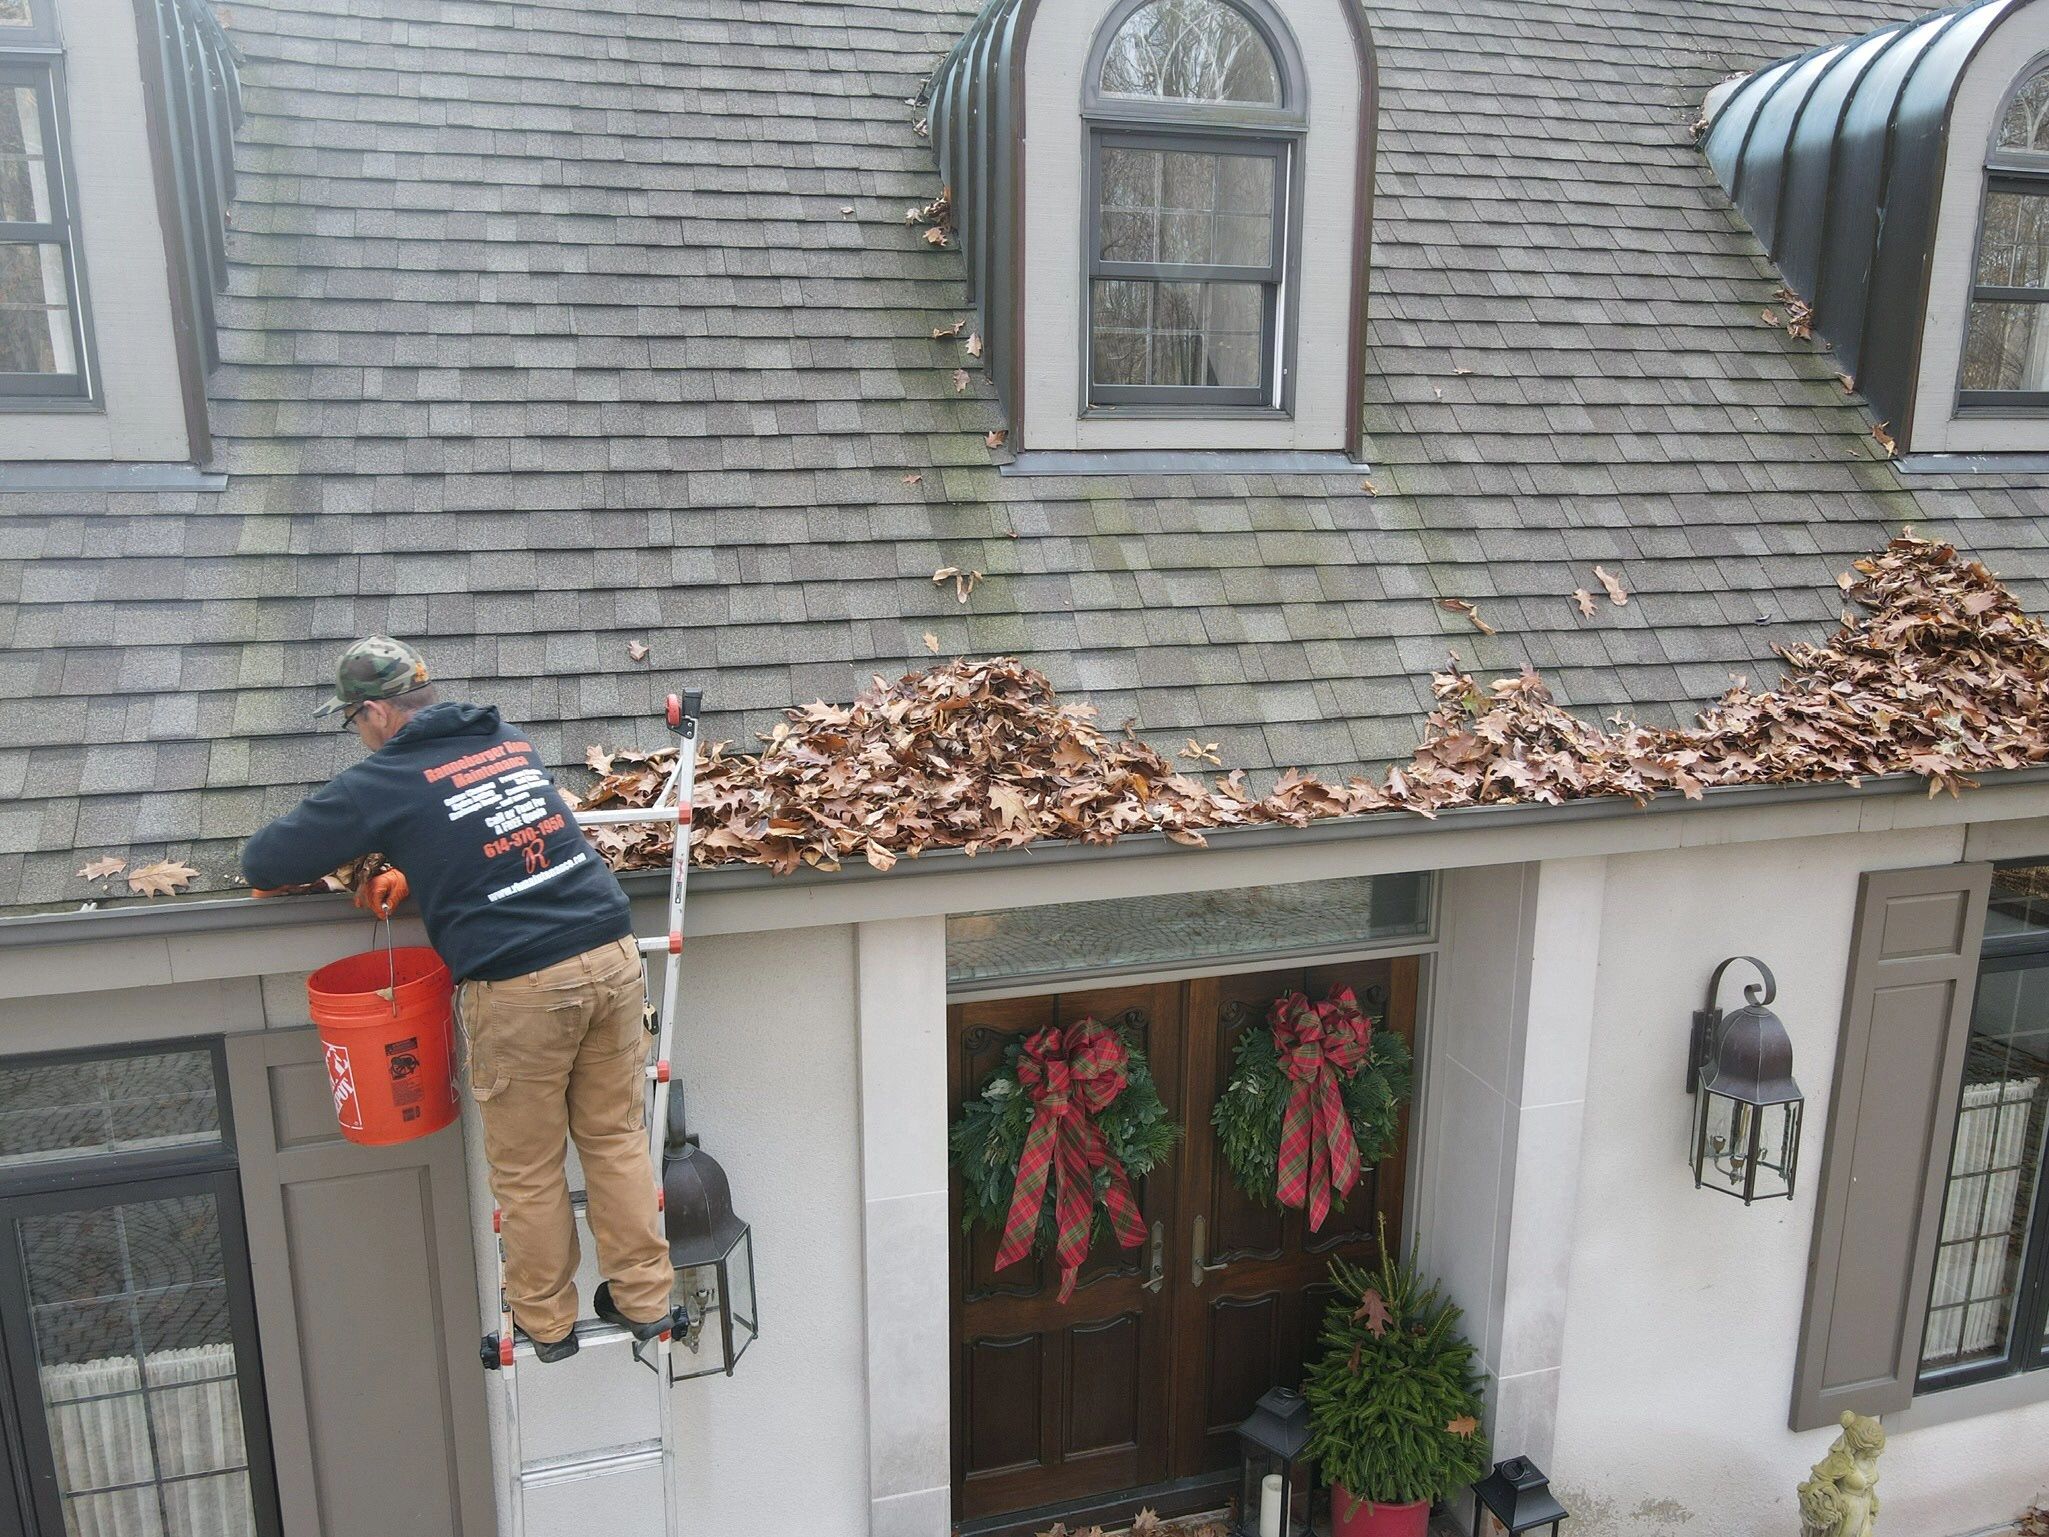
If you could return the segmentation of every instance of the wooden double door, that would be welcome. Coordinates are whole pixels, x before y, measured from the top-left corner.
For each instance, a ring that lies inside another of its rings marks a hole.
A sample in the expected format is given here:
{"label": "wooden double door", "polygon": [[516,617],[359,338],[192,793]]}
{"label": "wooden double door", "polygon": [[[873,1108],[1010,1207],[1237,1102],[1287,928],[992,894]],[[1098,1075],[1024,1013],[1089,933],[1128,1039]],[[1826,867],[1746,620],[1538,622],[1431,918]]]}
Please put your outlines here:
{"label": "wooden double door", "polygon": [[999,1233],[962,1234],[959,1181],[952,1200],[953,1480],[955,1523],[979,1532],[1027,1531],[1064,1516],[1070,1525],[1117,1522],[1147,1504],[1164,1514],[1219,1505],[1236,1457],[1235,1430],[1268,1387],[1299,1384],[1303,1360],[1313,1355],[1328,1294],[1328,1258],[1372,1260],[1381,1218],[1391,1243],[1399,1240],[1408,1126],[1406,1110],[1395,1148],[1314,1235],[1302,1213],[1256,1202],[1239,1190],[1217,1148],[1210,1117],[1242,1030],[1265,1029],[1272,1000],[1296,988],[1319,1000],[1337,985],[1351,985],[1369,1014],[1413,1045],[1419,961],[1394,958],[954,1005],[949,1011],[950,1091],[955,1105],[974,1092],[1014,1040],[1045,1026],[1089,1017],[1127,1026],[1148,1053],[1162,1098],[1184,1134],[1169,1162],[1138,1184],[1146,1243],[1127,1251],[1106,1234],[1095,1245],[1067,1304],[1057,1302],[1058,1270],[1050,1255],[1034,1255],[998,1273],[993,1266]]}

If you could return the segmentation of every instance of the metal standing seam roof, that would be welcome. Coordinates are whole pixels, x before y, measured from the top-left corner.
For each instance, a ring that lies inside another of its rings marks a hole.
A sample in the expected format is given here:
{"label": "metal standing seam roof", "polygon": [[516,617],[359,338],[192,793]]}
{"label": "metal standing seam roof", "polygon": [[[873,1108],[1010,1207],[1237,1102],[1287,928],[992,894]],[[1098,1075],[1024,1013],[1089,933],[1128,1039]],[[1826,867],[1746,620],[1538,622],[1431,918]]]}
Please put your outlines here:
{"label": "metal standing seam roof", "polygon": [[1704,141],[1708,161],[1795,293],[1814,307],[1813,329],[1829,343],[1881,420],[1895,424],[1901,437],[1910,429],[1915,375],[1951,107],[1964,73],[1999,24],[2035,0],[1973,0],[1967,4],[1878,28],[1862,37],[1814,48],[1751,73],[1724,101]]}
{"label": "metal standing seam roof", "polygon": [[1025,8],[1024,0],[990,0],[936,67],[922,94],[943,185],[951,189],[956,230],[966,261],[967,299],[975,308],[984,345],[984,365],[1007,414],[1015,403],[1012,347],[1017,291],[1016,240],[1004,237],[1003,223],[1013,205],[1022,107],[1015,94],[1019,77],[1012,67]]}

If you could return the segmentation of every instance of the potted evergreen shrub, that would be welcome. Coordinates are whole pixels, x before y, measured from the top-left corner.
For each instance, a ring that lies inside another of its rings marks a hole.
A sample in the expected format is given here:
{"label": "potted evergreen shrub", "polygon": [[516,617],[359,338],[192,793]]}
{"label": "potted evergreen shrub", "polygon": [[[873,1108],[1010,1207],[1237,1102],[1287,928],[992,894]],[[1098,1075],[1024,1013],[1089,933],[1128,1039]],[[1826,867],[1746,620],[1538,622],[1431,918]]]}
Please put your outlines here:
{"label": "potted evergreen shrub", "polygon": [[1304,1391],[1312,1415],[1309,1452],[1332,1491],[1332,1537],[1425,1537],[1431,1503],[1487,1473],[1489,1449],[1479,1430],[1482,1385],[1472,1346],[1459,1332],[1460,1309],[1389,1252],[1383,1231],[1379,1265],[1359,1268],[1334,1257],[1330,1271],[1336,1289],[1320,1337],[1322,1353],[1307,1369]]}

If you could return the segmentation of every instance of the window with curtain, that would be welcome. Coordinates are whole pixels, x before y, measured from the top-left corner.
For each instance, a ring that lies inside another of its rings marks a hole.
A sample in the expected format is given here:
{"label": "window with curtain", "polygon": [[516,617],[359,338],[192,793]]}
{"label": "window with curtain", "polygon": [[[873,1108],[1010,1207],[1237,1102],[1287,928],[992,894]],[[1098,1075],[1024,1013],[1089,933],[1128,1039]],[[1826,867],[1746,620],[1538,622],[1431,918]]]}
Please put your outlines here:
{"label": "window with curtain", "polygon": [[2049,1367],[2049,1108],[2049,863],[1995,870],[1947,1179],[1921,1361],[1920,1386],[1925,1390]]}
{"label": "window with curtain", "polygon": [[0,0],[0,397],[86,398],[92,391],[73,194],[66,152],[67,137],[62,62],[47,0]]}
{"label": "window with curtain", "polygon": [[1285,402],[1290,203],[1303,126],[1299,77],[1279,17],[1222,0],[1128,0],[1109,15],[1092,64],[1085,108],[1090,123],[1085,361],[1089,407],[1280,408]]}
{"label": "window with curtain", "polygon": [[0,1528],[46,1537],[274,1537],[279,1528],[256,1357],[254,1313],[217,1049],[204,1045],[0,1061],[0,1335],[5,1345],[0,1401],[26,1464],[0,1493]]}
{"label": "window with curtain", "polygon": [[2000,118],[1989,160],[1962,363],[1959,398],[1961,406],[2049,406],[2049,65],[2026,78],[2010,98]]}

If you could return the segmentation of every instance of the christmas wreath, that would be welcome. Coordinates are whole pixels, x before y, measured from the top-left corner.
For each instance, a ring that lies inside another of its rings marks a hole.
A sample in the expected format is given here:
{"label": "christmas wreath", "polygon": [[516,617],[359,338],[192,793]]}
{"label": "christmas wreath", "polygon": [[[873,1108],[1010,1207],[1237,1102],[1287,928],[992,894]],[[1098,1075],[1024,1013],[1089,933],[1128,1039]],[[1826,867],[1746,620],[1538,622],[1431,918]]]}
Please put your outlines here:
{"label": "christmas wreath", "polygon": [[1040,1030],[1007,1048],[1003,1062],[964,1106],[949,1135],[952,1166],[964,1182],[965,1228],[996,1227],[1004,1234],[994,1264],[1002,1269],[1036,1251],[1052,1250],[1061,1272],[1059,1300],[1067,1301],[1095,1236],[1107,1226],[1125,1248],[1138,1247],[1145,1237],[1131,1182],[1163,1163],[1177,1134],[1155,1086],[1145,1054],[1126,1032],[1088,1018]]}
{"label": "christmas wreath", "polygon": [[1364,1167],[1379,1161],[1393,1144],[1399,1111],[1410,1090],[1410,1058],[1405,1043],[1392,1031],[1380,1029],[1361,1011],[1350,987],[1339,987],[1323,1002],[1312,1003],[1302,992],[1290,992],[1273,1002],[1265,1028],[1244,1029],[1235,1050],[1231,1076],[1212,1113],[1220,1150],[1239,1187],[1260,1203],[1307,1209],[1311,1231],[1319,1230],[1331,1210],[1342,1210]]}

